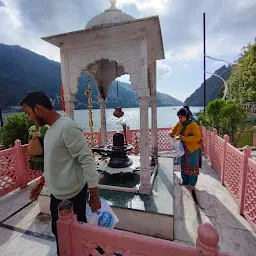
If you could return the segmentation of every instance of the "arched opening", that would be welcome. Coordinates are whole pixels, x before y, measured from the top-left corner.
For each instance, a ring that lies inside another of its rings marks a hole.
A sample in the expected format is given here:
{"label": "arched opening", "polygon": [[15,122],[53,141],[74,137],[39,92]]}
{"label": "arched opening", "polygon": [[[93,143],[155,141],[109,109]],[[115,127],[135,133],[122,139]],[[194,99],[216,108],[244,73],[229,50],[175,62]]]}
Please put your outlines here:
{"label": "arched opening", "polygon": [[87,97],[84,92],[88,90],[88,78],[90,81],[92,92],[92,108],[95,109],[99,108],[98,99],[98,92],[95,79],[93,77],[89,72],[85,71],[83,71],[78,81],[78,90],[75,99],[75,104],[74,102],[75,108],[75,110],[81,110],[88,109],[88,104]]}
{"label": "arched opening", "polygon": [[125,108],[138,107],[138,99],[136,91],[131,88],[130,79],[130,75],[126,74],[116,78],[111,84],[109,88],[109,93],[107,98],[106,103],[107,108],[111,108],[120,107]]}
{"label": "arched opening", "polygon": [[[124,122],[132,129],[139,129],[139,120],[140,116],[138,106],[138,98],[137,91],[132,89],[130,81],[130,75],[126,74],[116,78],[111,84],[109,91],[109,95],[106,102],[107,110],[107,125],[108,129],[117,130],[123,129],[119,123]],[[113,116],[113,111],[115,107],[121,107],[125,115],[119,119]]]}

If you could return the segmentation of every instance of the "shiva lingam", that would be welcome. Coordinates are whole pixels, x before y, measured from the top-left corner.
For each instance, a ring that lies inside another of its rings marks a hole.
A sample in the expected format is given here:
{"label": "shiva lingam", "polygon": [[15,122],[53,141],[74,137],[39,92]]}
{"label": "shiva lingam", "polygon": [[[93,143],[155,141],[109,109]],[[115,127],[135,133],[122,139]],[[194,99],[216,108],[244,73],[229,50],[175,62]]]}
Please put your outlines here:
{"label": "shiva lingam", "polygon": [[94,148],[92,148],[92,152],[97,153],[98,153],[104,157],[110,157],[110,159],[108,163],[108,167],[115,168],[125,168],[131,166],[134,162],[128,157],[127,153],[133,149],[133,146],[128,144],[128,145],[124,143],[124,135],[118,132],[113,135],[113,146],[101,146]]}
{"label": "shiva lingam", "polygon": [[[127,129],[126,123],[122,122],[123,123],[119,122],[119,124],[121,124],[123,128],[123,133],[118,132],[113,135],[113,146],[101,146],[92,148],[92,152],[97,153],[104,157],[110,157],[110,159],[107,165],[108,167],[115,168],[126,168],[132,165],[133,163],[132,159],[128,157],[127,153],[133,149],[133,145],[127,144],[126,135],[126,127]],[[113,115],[118,118],[122,117],[124,114],[121,107],[116,107],[114,112]]]}

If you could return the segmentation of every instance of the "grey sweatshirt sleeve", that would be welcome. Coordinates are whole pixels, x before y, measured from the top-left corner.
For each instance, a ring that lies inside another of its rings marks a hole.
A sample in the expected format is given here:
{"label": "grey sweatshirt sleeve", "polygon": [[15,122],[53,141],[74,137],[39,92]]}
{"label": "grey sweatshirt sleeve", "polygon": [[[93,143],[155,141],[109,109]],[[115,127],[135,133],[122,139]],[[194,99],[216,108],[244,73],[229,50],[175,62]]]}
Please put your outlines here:
{"label": "grey sweatshirt sleeve", "polygon": [[90,150],[89,149],[86,139],[81,128],[75,123],[69,123],[71,124],[64,125],[62,128],[62,133],[65,145],[69,151],[69,152],[72,157],[72,158],[77,159],[80,164],[81,164],[84,174],[84,176],[88,184],[88,187],[91,188],[97,187],[98,183],[99,176],[97,171],[96,168],[96,164],[94,160],[93,156]]}

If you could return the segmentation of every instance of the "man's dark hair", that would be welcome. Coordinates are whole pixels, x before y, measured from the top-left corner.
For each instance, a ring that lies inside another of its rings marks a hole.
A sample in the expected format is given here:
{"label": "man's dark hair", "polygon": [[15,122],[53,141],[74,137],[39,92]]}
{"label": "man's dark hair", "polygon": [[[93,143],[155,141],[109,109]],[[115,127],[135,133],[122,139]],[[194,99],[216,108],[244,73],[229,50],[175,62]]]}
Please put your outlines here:
{"label": "man's dark hair", "polygon": [[35,105],[40,105],[49,110],[52,110],[53,108],[53,106],[50,100],[45,94],[43,91],[37,91],[33,92],[30,92],[20,103],[20,104],[22,107],[24,103],[32,109],[34,109]]}

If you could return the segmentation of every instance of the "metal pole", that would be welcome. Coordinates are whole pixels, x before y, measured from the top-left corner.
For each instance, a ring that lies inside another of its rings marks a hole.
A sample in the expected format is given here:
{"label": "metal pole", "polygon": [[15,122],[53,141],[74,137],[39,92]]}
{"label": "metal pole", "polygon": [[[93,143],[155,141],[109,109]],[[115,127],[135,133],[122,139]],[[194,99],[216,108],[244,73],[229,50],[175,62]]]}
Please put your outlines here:
{"label": "metal pole", "polygon": [[205,114],[206,104],[206,40],[205,25],[205,13],[203,13],[203,39],[204,43],[203,41],[204,49],[204,112]]}
{"label": "metal pole", "polygon": [[3,120],[1,108],[0,109],[0,123],[2,129],[3,127]]}

